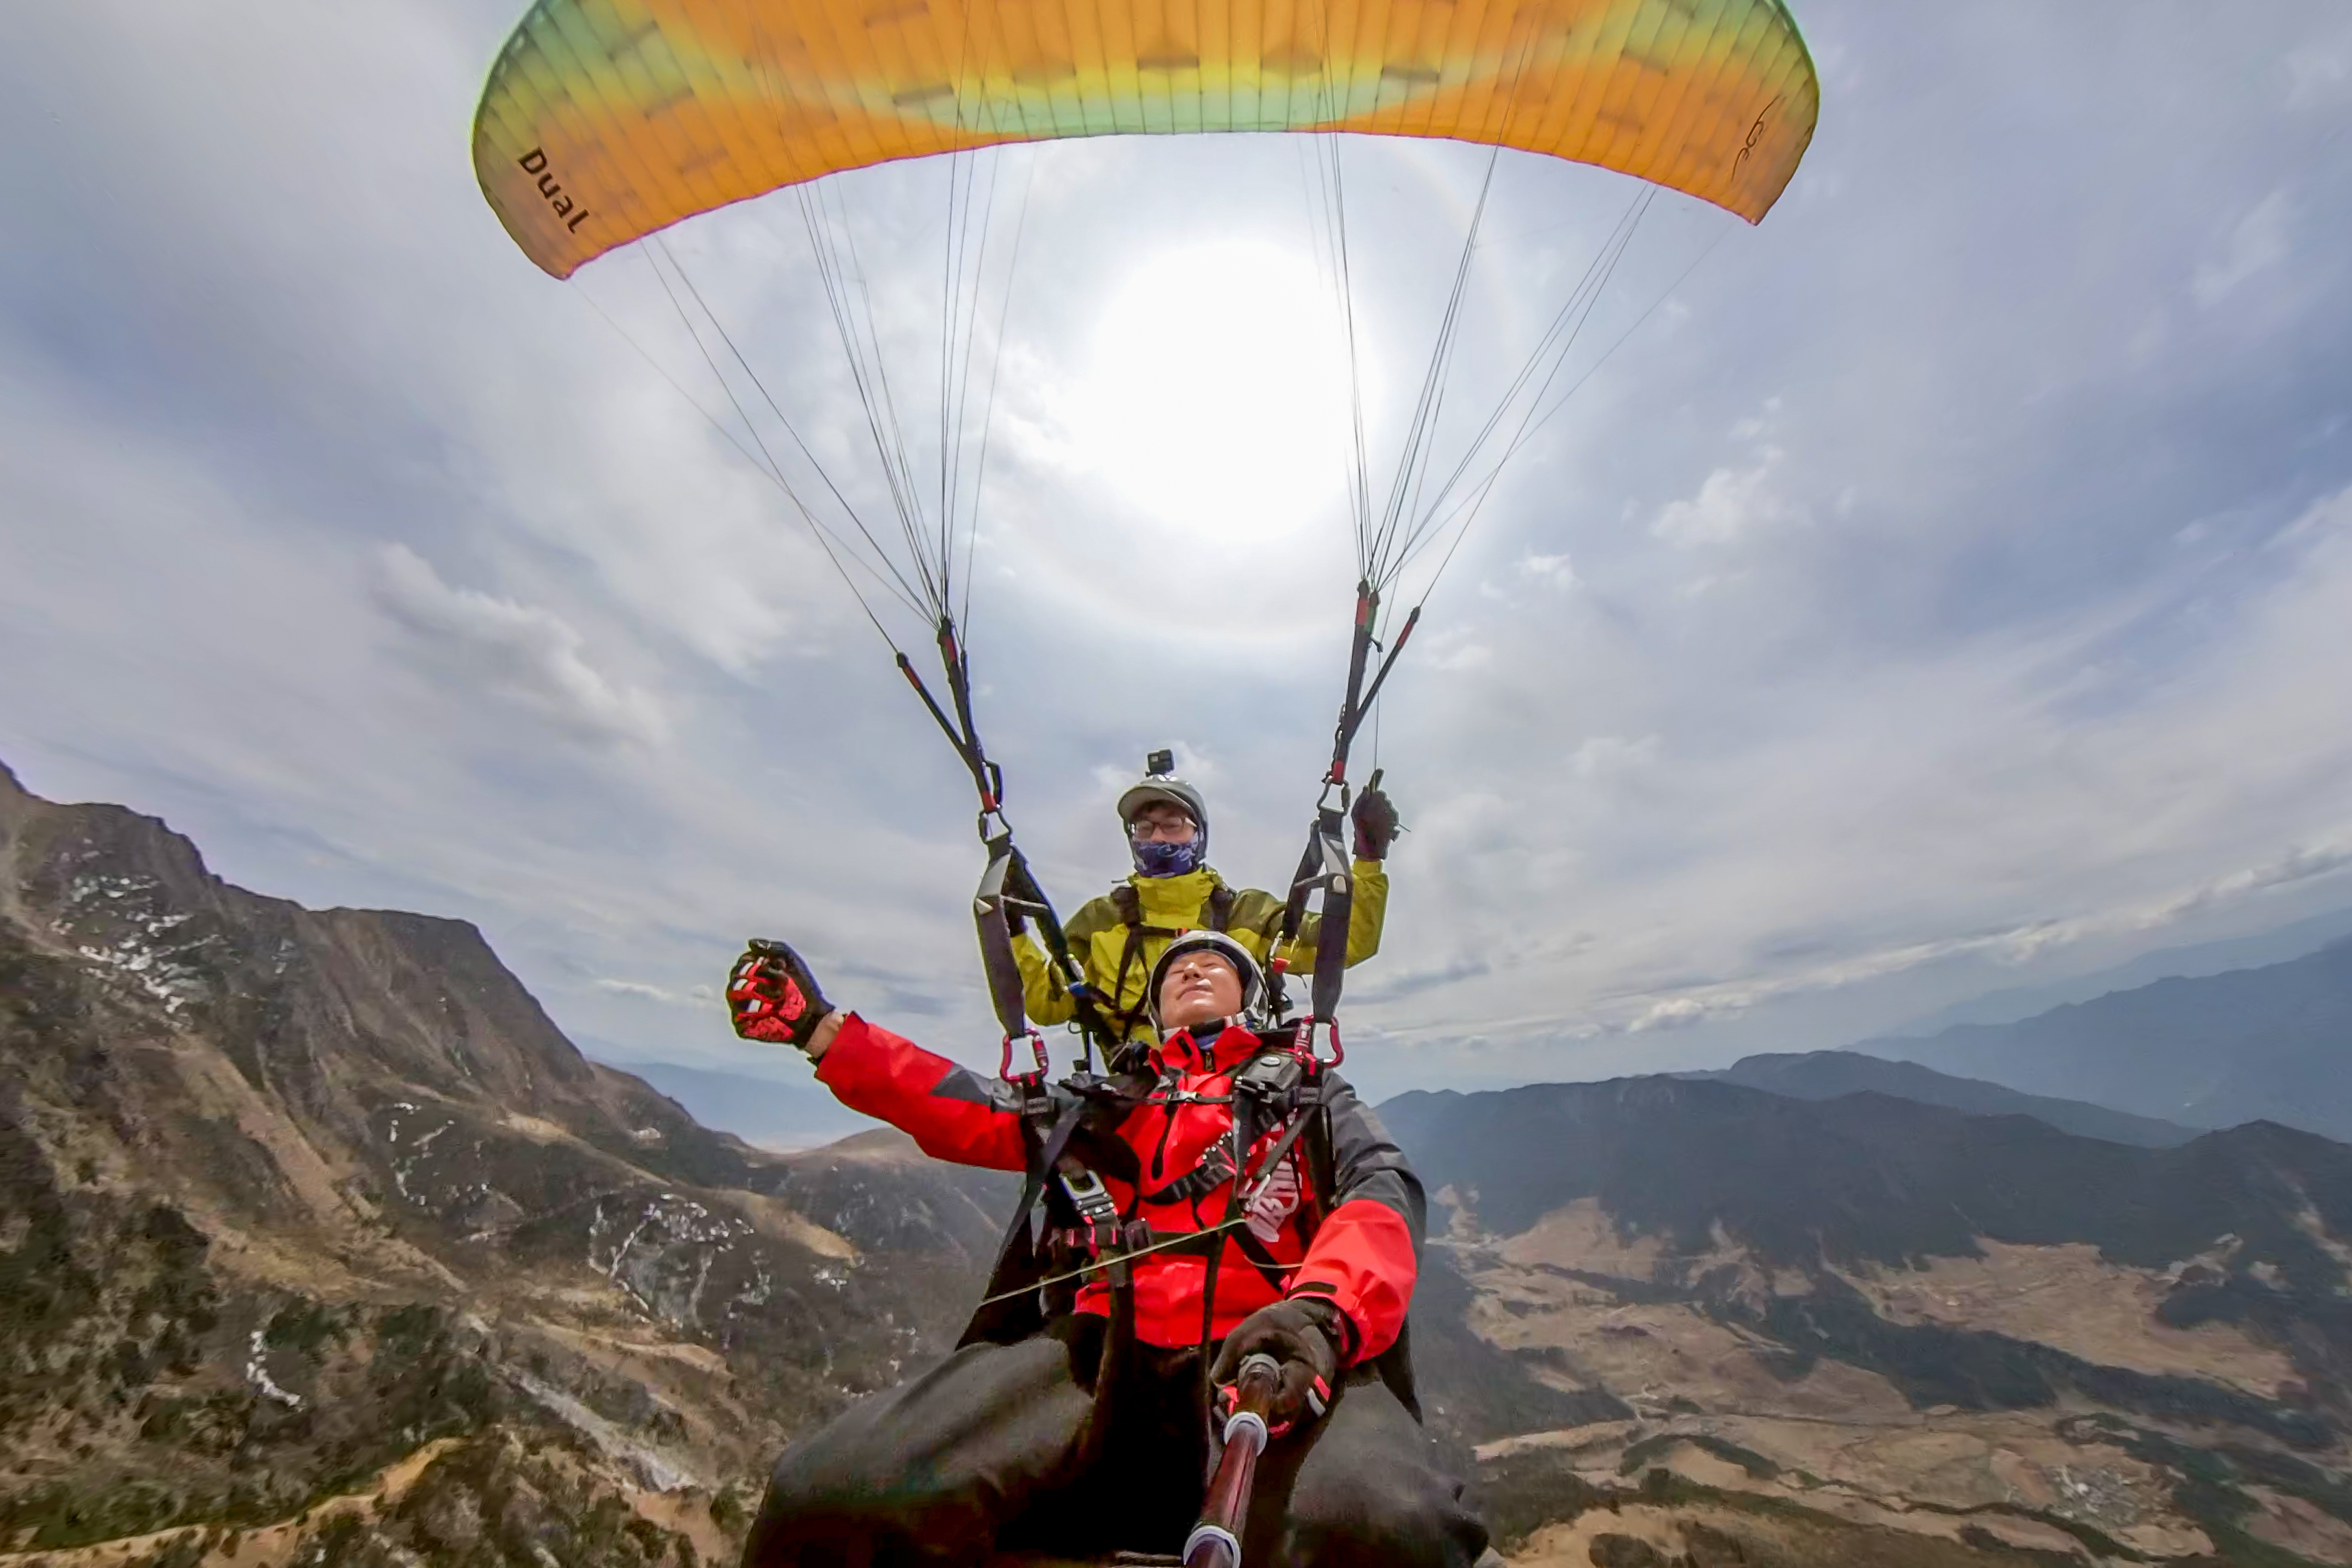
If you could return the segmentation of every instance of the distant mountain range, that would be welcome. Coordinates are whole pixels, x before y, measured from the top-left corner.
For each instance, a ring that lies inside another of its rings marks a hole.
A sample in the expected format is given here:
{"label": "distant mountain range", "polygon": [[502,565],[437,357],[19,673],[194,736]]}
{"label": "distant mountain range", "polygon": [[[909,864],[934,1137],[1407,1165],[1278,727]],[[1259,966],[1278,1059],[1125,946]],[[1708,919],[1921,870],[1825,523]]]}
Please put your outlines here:
{"label": "distant mountain range", "polygon": [[2134,989],[2168,978],[2193,978],[2287,963],[2352,935],[2352,907],[2302,919],[2253,934],[2152,951],[2117,965],[2061,980],[1983,993],[1948,1005],[1887,1031],[1892,1037],[1924,1037],[1959,1024],[2009,1024],[2070,1004],[2086,1002],[2111,993]]}
{"label": "distant mountain range", "polygon": [[2204,1126],[2227,1126],[2265,1119],[2340,1139],[2352,1139],[2352,940],[2286,963],[2200,977],[2169,978],[2006,1024],[1955,1026],[1926,1038],[1885,1038],[1860,1042],[1855,1051],[1918,1063],[1946,1073],[1987,1079],[2026,1093],[2090,1102],[2142,1116]]}
{"label": "distant mountain range", "polygon": [[1953,1077],[1911,1062],[1888,1061],[1853,1050],[1750,1056],[1727,1068],[1675,1074],[1678,1078],[1721,1080],[1801,1100],[1830,1100],[1854,1093],[1876,1093],[1980,1115],[2025,1115],[2079,1136],[2151,1147],[2168,1147],[2190,1141],[2200,1130],[2077,1101],[2025,1094],[1995,1083]]}

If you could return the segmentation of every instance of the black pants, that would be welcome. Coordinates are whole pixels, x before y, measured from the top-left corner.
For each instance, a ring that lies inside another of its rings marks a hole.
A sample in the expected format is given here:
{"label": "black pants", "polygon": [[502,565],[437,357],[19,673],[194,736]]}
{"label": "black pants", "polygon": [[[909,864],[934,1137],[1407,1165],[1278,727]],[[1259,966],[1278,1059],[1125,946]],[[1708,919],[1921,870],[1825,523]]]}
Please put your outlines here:
{"label": "black pants", "polygon": [[[985,1562],[992,1548],[1098,1557],[1118,1550],[1176,1553],[1199,1514],[1209,1460],[1200,1406],[1198,1351],[1136,1346],[1088,1441],[1104,1324],[1098,1317],[1072,1317],[1016,1345],[970,1344],[911,1382],[868,1398],[788,1448],[777,1465],[745,1552],[744,1568],[879,1568]],[[1428,1436],[1373,1370],[1348,1374],[1325,1415],[1273,1442],[1260,1461],[1243,1547],[1251,1568],[1469,1568],[1486,1547],[1486,1531],[1461,1505],[1460,1486],[1434,1468]]]}

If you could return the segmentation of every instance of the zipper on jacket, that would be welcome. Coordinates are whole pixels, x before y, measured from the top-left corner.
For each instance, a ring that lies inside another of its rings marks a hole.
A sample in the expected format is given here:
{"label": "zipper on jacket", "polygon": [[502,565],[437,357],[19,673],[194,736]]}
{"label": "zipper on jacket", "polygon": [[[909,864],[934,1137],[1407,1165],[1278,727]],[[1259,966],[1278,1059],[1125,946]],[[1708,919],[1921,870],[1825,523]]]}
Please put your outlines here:
{"label": "zipper on jacket", "polygon": [[1164,1177],[1165,1154],[1171,1137],[1179,1108],[1172,1103],[1163,1104],[1162,1114],[1163,1124],[1161,1134],[1152,1158],[1151,1171],[1155,1186],[1160,1184]]}

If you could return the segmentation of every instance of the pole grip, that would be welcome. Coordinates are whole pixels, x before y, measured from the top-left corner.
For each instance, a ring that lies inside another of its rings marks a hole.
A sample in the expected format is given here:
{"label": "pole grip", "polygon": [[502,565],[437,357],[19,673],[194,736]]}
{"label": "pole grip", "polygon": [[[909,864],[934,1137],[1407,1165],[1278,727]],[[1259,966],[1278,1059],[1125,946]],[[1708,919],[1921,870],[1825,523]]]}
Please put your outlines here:
{"label": "pole grip", "polygon": [[1227,1418],[1223,1451],[1209,1486],[1201,1519],[1188,1538],[1181,1556],[1186,1568],[1241,1568],[1240,1539],[1245,1526],[1257,1460],[1267,1441],[1267,1420],[1279,1388],[1279,1363],[1260,1352],[1244,1359],[1237,1377],[1235,1409]]}

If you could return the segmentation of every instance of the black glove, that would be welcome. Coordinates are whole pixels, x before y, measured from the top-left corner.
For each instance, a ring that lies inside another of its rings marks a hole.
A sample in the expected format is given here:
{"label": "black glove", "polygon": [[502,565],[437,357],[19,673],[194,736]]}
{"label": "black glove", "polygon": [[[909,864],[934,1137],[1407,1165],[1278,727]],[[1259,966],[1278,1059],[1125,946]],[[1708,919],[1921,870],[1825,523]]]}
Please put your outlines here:
{"label": "black glove", "polygon": [[1025,860],[1016,852],[1003,886],[1003,904],[1009,933],[1019,936],[1027,931],[1028,921],[1022,906],[1026,903],[1043,902],[1042,897],[1027,869]]}
{"label": "black glove", "polygon": [[1231,1411],[1235,1396],[1234,1385],[1244,1361],[1253,1353],[1265,1352],[1281,1363],[1278,1390],[1269,1423],[1269,1436],[1280,1436],[1303,1417],[1319,1417],[1328,1406],[1339,1365],[1339,1342],[1347,1321],[1333,1304],[1310,1298],[1293,1298],[1264,1307],[1245,1319],[1225,1339],[1213,1368],[1212,1381],[1219,1389],[1224,1409]]}
{"label": "black glove", "polygon": [[1376,786],[1366,787],[1356,798],[1351,814],[1354,826],[1354,856],[1359,859],[1383,860],[1397,836],[1402,829],[1395,808],[1387,793]]}
{"label": "black glove", "polygon": [[753,939],[730,973],[727,994],[735,1031],[740,1037],[773,1044],[787,1044],[805,1052],[820,1023],[833,1011],[803,960],[785,942]]}

